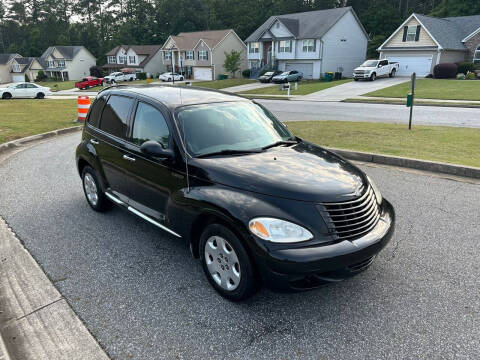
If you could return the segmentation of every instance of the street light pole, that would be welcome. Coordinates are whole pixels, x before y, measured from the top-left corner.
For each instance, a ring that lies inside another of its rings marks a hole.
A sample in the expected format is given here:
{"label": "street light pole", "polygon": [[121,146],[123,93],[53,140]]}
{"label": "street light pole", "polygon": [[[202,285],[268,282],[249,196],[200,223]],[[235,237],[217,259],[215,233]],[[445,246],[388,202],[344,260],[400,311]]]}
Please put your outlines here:
{"label": "street light pole", "polygon": [[173,46],[171,49],[171,56],[172,72],[172,85],[174,85],[175,81],[175,72],[174,63],[174,59]]}

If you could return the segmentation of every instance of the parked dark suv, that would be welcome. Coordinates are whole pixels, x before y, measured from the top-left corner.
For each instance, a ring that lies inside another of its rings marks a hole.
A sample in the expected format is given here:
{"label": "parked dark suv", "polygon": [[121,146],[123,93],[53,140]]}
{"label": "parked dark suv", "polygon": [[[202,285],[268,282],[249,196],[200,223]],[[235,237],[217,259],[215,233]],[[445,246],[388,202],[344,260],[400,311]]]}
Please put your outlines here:
{"label": "parked dark suv", "polygon": [[147,86],[117,86],[101,91],[89,111],[80,144],[77,149],[76,160],[88,203],[95,211],[105,211],[113,202],[176,237],[189,241],[192,254],[200,259],[207,277],[214,288],[224,296],[232,300],[244,299],[254,292],[260,282],[278,289],[302,290],[316,287],[325,282],[341,280],[366,269],[391,237],[394,229],[394,211],[390,203],[384,199],[372,181],[356,166],[327,150],[296,137],[264,107],[241,97],[221,92],[189,87]]}

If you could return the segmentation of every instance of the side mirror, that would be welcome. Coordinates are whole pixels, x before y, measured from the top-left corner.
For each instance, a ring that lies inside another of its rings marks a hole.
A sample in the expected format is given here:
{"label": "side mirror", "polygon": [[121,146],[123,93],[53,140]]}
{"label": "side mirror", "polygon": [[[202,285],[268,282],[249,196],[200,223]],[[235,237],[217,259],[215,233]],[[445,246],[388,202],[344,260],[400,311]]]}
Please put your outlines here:
{"label": "side mirror", "polygon": [[143,143],[140,148],[141,151],[146,154],[154,157],[165,158],[172,158],[174,157],[174,153],[171,149],[167,149],[165,148],[159,143],[156,141],[150,140]]}

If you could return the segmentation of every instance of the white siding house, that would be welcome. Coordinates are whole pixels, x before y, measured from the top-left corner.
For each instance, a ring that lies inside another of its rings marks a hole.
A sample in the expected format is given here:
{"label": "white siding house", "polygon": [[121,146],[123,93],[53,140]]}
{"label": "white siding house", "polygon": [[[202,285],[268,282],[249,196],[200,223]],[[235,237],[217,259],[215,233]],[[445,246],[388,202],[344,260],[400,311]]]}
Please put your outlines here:
{"label": "white siding house", "polygon": [[318,79],[326,72],[342,72],[345,77],[353,73],[353,69],[365,60],[367,48],[368,36],[354,11],[351,7],[340,8],[274,16],[271,17],[246,39],[248,50],[248,64],[250,69],[258,69],[265,68],[283,70],[295,70],[303,72],[305,79]]}

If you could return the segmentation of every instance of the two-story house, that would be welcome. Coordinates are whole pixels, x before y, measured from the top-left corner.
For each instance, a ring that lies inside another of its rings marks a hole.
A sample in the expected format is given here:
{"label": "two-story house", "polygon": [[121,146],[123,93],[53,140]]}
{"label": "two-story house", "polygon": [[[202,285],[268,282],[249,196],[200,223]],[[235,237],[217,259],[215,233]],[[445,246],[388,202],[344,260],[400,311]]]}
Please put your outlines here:
{"label": "two-story house", "polygon": [[145,72],[150,75],[164,72],[165,68],[162,60],[161,45],[121,45],[116,47],[106,53],[107,59],[107,63],[103,68],[109,73],[125,69],[129,69],[138,72]]}
{"label": "two-story house", "polygon": [[62,81],[71,80],[78,80],[90,74],[89,67],[96,65],[96,58],[83,46],[51,46],[42,54],[39,60],[41,65],[44,67],[46,75],[52,78],[61,79]]}
{"label": "two-story house", "polygon": [[12,82],[22,82],[27,80],[29,81],[34,82],[37,77],[39,71],[44,69],[40,62],[38,58],[34,57],[15,57],[11,62],[11,70]]}
{"label": "two-story house", "polygon": [[11,65],[14,58],[19,58],[22,56],[21,55],[14,53],[8,53],[6,54],[0,54],[0,84],[13,82],[12,81]]}
{"label": "two-story house", "polygon": [[306,79],[318,79],[326,72],[342,72],[347,76],[353,73],[353,69],[365,60],[369,37],[354,10],[350,7],[339,8],[273,16],[268,19],[246,39],[248,50],[248,64],[250,69],[269,68],[284,71],[294,70],[301,71]]}
{"label": "two-story house", "polygon": [[380,57],[399,63],[398,75],[410,75],[414,72],[419,76],[425,76],[432,73],[436,64],[443,63],[469,62],[480,63],[480,15],[442,18],[437,18],[414,13],[406,19],[402,25],[377,49],[380,53]]}
{"label": "two-story house", "polygon": [[247,68],[246,53],[246,47],[244,43],[238,36],[233,29],[226,29],[224,30],[201,31],[195,32],[183,32],[178,34],[169,36],[162,48],[164,63],[167,67],[167,71],[173,71],[181,73],[187,78],[191,78],[199,80],[212,80],[216,78],[218,74],[223,74],[228,72],[224,69],[225,53],[229,53],[233,50],[240,52],[241,60],[240,71]]}

